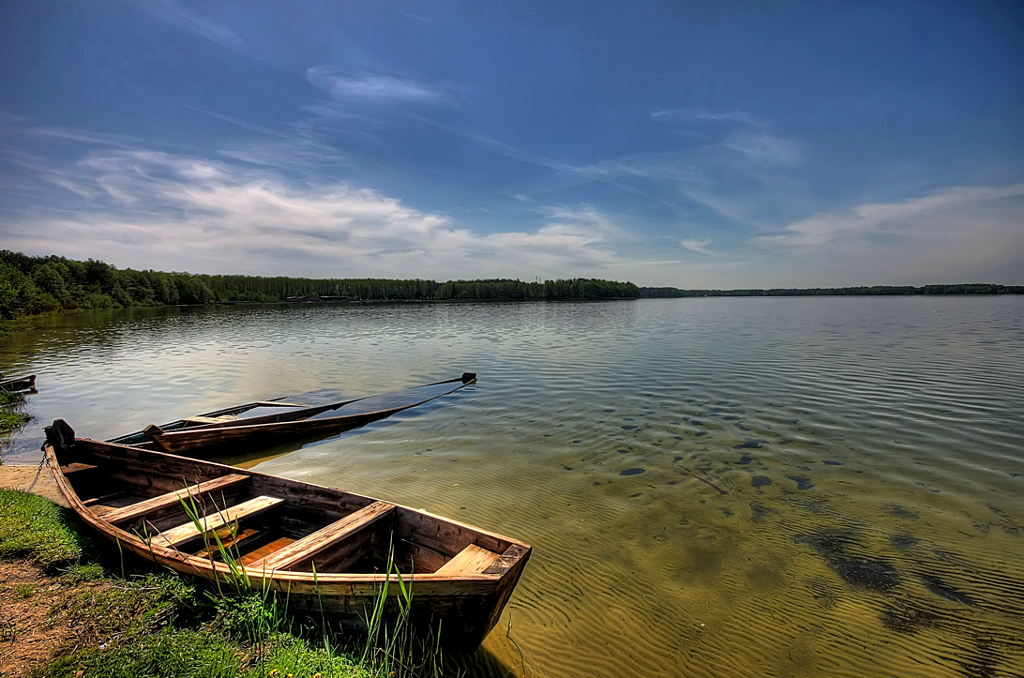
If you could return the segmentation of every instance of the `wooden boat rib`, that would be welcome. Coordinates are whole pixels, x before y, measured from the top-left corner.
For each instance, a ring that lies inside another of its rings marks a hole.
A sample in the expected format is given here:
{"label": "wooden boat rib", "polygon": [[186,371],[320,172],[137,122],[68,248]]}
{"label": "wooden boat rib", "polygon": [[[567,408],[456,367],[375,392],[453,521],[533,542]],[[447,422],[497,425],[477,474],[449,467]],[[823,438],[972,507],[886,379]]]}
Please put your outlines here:
{"label": "wooden boat rib", "polygon": [[36,375],[32,375],[20,377],[4,378],[0,374],[0,390],[9,391],[35,390]]}
{"label": "wooden boat rib", "polygon": [[[450,649],[473,651],[496,623],[532,551],[525,543],[432,514],[345,491],[145,449],[80,438],[62,419],[46,429],[45,457],[60,490],[83,521],[122,549],[191,577],[242,587],[212,537],[215,533],[250,579],[248,585],[287,594],[289,609],[315,611],[358,622],[370,610],[388,579],[386,609],[393,614],[398,610],[398,576],[413,593],[409,617],[416,626],[441,623],[441,642]],[[393,548],[393,562],[401,574],[388,573],[388,556]],[[197,506],[198,522],[189,516],[186,506]]]}
{"label": "wooden boat rib", "polygon": [[[313,406],[277,401],[260,401],[188,418],[160,426],[151,425],[141,431],[111,439],[112,443],[138,445],[171,453],[194,454],[200,451],[243,444],[267,446],[291,439],[323,435],[356,427],[388,417],[398,412],[412,408],[453,392],[475,381],[477,374],[468,372],[457,378],[424,385],[406,391],[436,387],[428,395],[388,407],[332,416],[323,416],[351,405],[383,396],[375,396]],[[270,409],[270,413],[239,418],[257,408]]]}

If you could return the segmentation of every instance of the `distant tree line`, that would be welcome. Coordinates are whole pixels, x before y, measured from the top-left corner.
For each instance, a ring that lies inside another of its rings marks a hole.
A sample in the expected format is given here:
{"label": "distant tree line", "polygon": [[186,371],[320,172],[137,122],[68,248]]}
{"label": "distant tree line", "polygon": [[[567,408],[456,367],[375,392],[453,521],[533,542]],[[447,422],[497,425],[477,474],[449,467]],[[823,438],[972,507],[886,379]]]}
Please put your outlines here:
{"label": "distant tree line", "polygon": [[640,287],[641,296],[647,298],[716,297],[785,296],[899,295],[972,294],[1024,294],[1024,286],[1010,286],[987,283],[961,283],[959,284],[937,284],[918,287],[910,286],[870,286],[835,288],[817,288],[795,289],[791,288],[720,290],[689,290],[670,287]]}
{"label": "distant tree line", "polygon": [[317,279],[231,275],[207,275],[146,270],[120,269],[98,260],[78,261],[52,255],[39,257],[3,250],[0,254],[0,319],[9,320],[20,316],[59,310],[205,304],[221,302],[265,302],[315,300],[383,301],[406,300],[436,301],[459,300],[591,300],[640,297],[640,289],[632,283],[579,278],[539,282],[500,279],[438,282],[427,280],[355,279]]}

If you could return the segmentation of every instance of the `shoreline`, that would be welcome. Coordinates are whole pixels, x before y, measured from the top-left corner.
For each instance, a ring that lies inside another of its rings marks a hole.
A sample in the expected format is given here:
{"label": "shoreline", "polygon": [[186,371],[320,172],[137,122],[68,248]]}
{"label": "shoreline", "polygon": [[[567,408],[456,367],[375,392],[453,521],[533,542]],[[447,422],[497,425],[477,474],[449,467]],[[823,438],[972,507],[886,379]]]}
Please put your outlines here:
{"label": "shoreline", "polygon": [[0,488],[25,491],[45,498],[68,509],[69,504],[60,492],[48,468],[34,464],[15,464],[5,463],[0,465]]}

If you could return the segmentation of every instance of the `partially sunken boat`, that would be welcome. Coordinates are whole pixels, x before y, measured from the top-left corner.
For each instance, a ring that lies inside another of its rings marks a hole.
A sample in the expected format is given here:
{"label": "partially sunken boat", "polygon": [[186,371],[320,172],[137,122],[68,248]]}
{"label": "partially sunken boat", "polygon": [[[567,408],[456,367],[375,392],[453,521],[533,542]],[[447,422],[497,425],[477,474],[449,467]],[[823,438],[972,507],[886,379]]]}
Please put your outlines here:
{"label": "partially sunken boat", "polygon": [[523,542],[414,509],[336,489],[150,450],[81,438],[61,419],[46,428],[45,458],[63,495],[83,521],[124,550],[183,574],[231,587],[275,591],[287,596],[288,610],[308,610],[358,622],[371,612],[386,582],[386,610],[395,615],[400,605],[399,577],[412,594],[408,617],[417,628],[440,624],[440,640],[447,648],[473,651],[497,622],[531,553],[531,547]]}
{"label": "partially sunken boat", "polygon": [[460,377],[381,395],[314,406],[280,401],[259,401],[183,419],[161,425],[150,425],[143,430],[111,439],[107,442],[156,449],[175,454],[195,455],[209,451],[220,451],[236,445],[266,446],[343,431],[382,419],[456,391],[475,381],[477,374],[467,372]]}
{"label": "partially sunken boat", "polygon": [[7,391],[12,391],[35,390],[36,375],[32,375],[20,377],[6,378],[0,374],[0,390]]}

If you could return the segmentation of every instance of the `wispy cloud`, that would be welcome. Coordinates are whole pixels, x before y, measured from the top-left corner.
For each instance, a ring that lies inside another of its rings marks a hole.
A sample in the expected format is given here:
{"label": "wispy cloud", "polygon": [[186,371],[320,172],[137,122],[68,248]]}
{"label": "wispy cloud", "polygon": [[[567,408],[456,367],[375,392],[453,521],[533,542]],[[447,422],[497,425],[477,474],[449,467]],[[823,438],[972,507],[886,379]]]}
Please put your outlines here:
{"label": "wispy cloud", "polygon": [[192,32],[237,52],[245,52],[245,43],[235,32],[214,20],[191,10],[172,0],[147,0],[140,5],[164,21],[183,29]]}
{"label": "wispy cloud", "polygon": [[[989,207],[1000,207],[1004,201],[1024,198],[1024,183],[1003,187],[974,186],[970,187],[953,187],[925,196],[896,203],[864,204],[848,210],[816,214],[808,218],[788,224],[780,233],[755,237],[755,242],[788,247],[815,247],[853,240],[861,240],[881,235],[902,236],[935,234],[937,223],[946,223],[951,215],[955,213],[964,232],[969,232],[973,218],[966,211]],[[1017,212],[1019,232],[1024,238],[1024,223]]]}
{"label": "wispy cloud", "polygon": [[328,93],[331,98],[340,102],[403,102],[437,104],[451,101],[450,93],[441,87],[427,84],[408,78],[382,74],[363,73],[357,74],[349,74],[324,66],[315,66],[307,69],[306,75],[309,82],[316,87]]}
{"label": "wispy cloud", "polygon": [[692,239],[680,239],[680,245],[687,250],[706,255],[711,255],[712,253],[705,249],[713,242],[709,239],[700,240]]}
{"label": "wispy cloud", "polygon": [[792,139],[761,132],[737,132],[730,135],[724,142],[725,147],[742,154],[752,161],[773,165],[792,165],[801,162],[803,158],[802,145]]}
{"label": "wispy cloud", "polygon": [[287,180],[277,173],[188,156],[139,150],[93,153],[76,166],[72,176],[92,207],[73,216],[42,216],[38,213],[5,224],[5,245],[32,252],[51,252],[58,243],[61,254],[83,258],[99,256],[135,266],[205,271],[281,272],[299,275],[334,276],[451,277],[453,270],[463,277],[599,275],[604,267],[624,260],[618,252],[632,237],[610,217],[590,206],[541,208],[541,226],[522,230],[481,233],[459,225],[447,215],[418,210],[380,192],[342,182],[311,184]]}
{"label": "wispy cloud", "polygon": [[684,108],[653,110],[650,116],[656,120],[666,122],[726,122],[741,123],[754,126],[759,126],[765,123],[745,112],[737,110],[716,112],[710,111],[702,107],[694,106]]}

